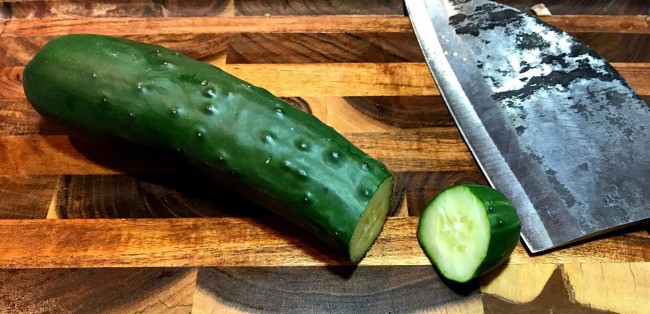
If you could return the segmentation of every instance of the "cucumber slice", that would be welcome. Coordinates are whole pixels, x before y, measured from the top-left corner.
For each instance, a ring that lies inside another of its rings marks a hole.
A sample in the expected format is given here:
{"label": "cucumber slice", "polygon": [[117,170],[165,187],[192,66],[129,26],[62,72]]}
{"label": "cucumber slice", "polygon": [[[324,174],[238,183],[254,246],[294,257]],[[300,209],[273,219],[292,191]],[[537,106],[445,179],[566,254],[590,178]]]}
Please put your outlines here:
{"label": "cucumber slice", "polygon": [[352,262],[356,262],[362,258],[377,238],[383,227],[389,210],[392,196],[393,178],[389,176],[379,187],[369,202],[365,210],[363,211],[351,238],[350,244],[349,257]]}
{"label": "cucumber slice", "polygon": [[503,263],[511,253],[519,241],[520,223],[514,207],[508,199],[500,192],[487,186],[464,184],[451,187],[443,191],[426,206],[420,218],[418,229],[418,240],[422,248],[442,276],[450,280],[463,283],[486,273]]}

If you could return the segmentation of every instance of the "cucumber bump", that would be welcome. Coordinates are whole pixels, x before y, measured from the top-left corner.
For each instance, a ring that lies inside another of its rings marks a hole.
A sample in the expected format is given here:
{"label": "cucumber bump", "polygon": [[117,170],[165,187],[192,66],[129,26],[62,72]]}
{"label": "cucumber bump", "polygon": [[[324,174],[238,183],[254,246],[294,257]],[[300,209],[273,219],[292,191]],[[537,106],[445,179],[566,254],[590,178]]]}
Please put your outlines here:
{"label": "cucumber bump", "polygon": [[23,85],[28,100],[41,115],[67,128],[72,136],[96,142],[124,142],[148,151],[176,156],[199,172],[216,181],[215,189],[226,186],[284,217],[342,251],[354,263],[363,257],[380,233],[390,205],[393,177],[383,164],[357,148],[340,134],[314,117],[297,109],[264,90],[235,77],[212,65],[195,60],[159,46],[109,36],[76,34],[58,37],[44,46],[24,68]]}
{"label": "cucumber bump", "polygon": [[508,199],[500,192],[487,186],[468,184],[462,184],[445,189],[432,200],[425,208],[420,218],[417,236],[422,249],[432,262],[442,276],[450,280],[463,283],[482,275],[497,267],[507,259],[519,241],[520,222],[515,209]]}

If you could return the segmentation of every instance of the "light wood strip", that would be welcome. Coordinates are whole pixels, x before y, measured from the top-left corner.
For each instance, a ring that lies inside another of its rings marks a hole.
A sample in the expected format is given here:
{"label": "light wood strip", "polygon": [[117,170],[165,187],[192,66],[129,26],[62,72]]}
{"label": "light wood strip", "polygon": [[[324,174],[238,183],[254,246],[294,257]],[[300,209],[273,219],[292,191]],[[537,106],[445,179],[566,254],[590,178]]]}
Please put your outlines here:
{"label": "light wood strip", "polygon": [[[142,35],[199,33],[318,33],[337,32],[413,32],[409,17],[376,15],[364,16],[347,16],[325,15],[319,16],[229,17],[143,17],[136,18],[124,17],[90,18],[67,19],[57,18],[27,19],[14,19],[7,22],[3,37],[61,35],[75,33],[92,33],[110,35],[130,35],[135,33]],[[647,15],[620,15],[616,16],[598,15],[559,15],[541,18],[545,21],[569,32],[639,33],[644,34],[650,33],[649,19]]]}
{"label": "light wood strip", "polygon": [[[68,219],[0,220],[0,268],[124,267],[209,266],[314,266],[347,264],[344,258],[312,236],[285,221],[278,218],[259,219],[239,218],[188,218],[178,219]],[[641,262],[650,262],[650,238],[645,230],[628,234],[613,236],[533,257],[529,256],[522,246],[518,246],[509,259],[510,264]],[[418,218],[389,217],[379,238],[360,265],[429,265],[429,261],[423,253],[416,238]]]}
{"label": "light wood strip", "polygon": [[[214,64],[222,67],[227,72],[260,87],[267,89],[278,97],[287,97],[298,96],[303,97],[326,96],[400,96],[423,95],[439,95],[426,64],[420,63],[324,63],[320,64],[260,64],[228,65]],[[24,98],[21,80],[23,67],[0,68],[0,98],[10,99]]]}
{"label": "light wood strip", "polygon": [[97,18],[62,19],[58,18],[28,19],[19,19],[11,20],[7,23],[3,37],[61,35],[75,33],[86,33],[110,35],[124,35],[135,34],[142,35],[204,33],[220,34],[227,33],[300,33],[309,32],[313,33],[342,32],[411,32],[412,28],[408,18],[397,16],[279,16],[275,17],[187,17]]}
{"label": "light wood strip", "polygon": [[[170,169],[154,163],[148,159],[115,149],[101,149],[77,142],[64,135],[43,136],[33,135],[0,137],[0,175],[19,175],[86,174],[147,173],[169,173]],[[446,170],[467,171],[476,170],[476,165],[465,144],[455,128],[451,127],[395,132],[341,133],[355,145],[370,155],[384,162],[391,171],[442,171]]]}
{"label": "light wood strip", "polygon": [[650,16],[646,15],[555,15],[540,18],[544,21],[571,33],[627,33],[650,34]]}
{"label": "light wood strip", "polygon": [[[263,87],[279,97],[288,97],[297,96],[304,97],[327,96],[414,96],[439,95],[426,63],[320,63],[318,64],[263,64],[219,65],[226,71],[257,86]],[[650,95],[650,63],[611,63],[640,95]],[[0,68],[0,98],[12,99],[25,97],[22,88],[22,67]]]}

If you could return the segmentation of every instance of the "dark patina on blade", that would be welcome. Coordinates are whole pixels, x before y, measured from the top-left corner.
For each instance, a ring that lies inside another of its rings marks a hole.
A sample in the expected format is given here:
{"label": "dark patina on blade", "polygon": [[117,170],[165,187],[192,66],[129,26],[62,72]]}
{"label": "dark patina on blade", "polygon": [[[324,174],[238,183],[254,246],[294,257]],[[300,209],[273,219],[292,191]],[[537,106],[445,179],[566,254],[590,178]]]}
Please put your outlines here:
{"label": "dark patina on blade", "polygon": [[470,149],[490,183],[509,197],[516,206],[522,222],[522,236],[531,252],[543,251],[650,218],[650,109],[612,66],[588,47],[567,33],[516,9],[490,1],[450,0],[407,0],[406,4],[419,41],[438,87]]}

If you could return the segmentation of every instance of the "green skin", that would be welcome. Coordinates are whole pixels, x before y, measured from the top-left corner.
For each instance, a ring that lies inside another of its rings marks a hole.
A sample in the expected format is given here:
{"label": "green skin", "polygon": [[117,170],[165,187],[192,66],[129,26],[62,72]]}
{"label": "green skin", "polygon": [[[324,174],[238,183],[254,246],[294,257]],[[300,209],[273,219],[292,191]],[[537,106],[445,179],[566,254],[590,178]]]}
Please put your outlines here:
{"label": "green skin", "polygon": [[287,218],[332,245],[349,253],[350,240],[361,215],[377,188],[385,181],[392,184],[392,176],[383,164],[364,153],[329,126],[277,98],[267,91],[249,84],[213,66],[187,57],[159,46],[99,35],[67,35],[55,39],[46,45],[25,68],[23,78],[25,93],[29,101],[40,114],[69,128],[72,135],[84,139],[100,138],[127,142],[145,148],[179,155],[196,169]]}
{"label": "green skin", "polygon": [[[497,190],[487,186],[472,184],[462,184],[467,187],[473,195],[482,201],[483,205],[486,210],[486,214],[490,223],[490,239],[486,255],[482,262],[476,270],[473,278],[483,275],[494,269],[506,261],[518,243],[520,235],[520,221],[515,208],[511,203],[502,193]],[[421,233],[426,226],[420,222],[418,236],[418,240],[423,248],[422,242],[427,240]],[[426,250],[425,252],[435,266],[435,260]]]}

